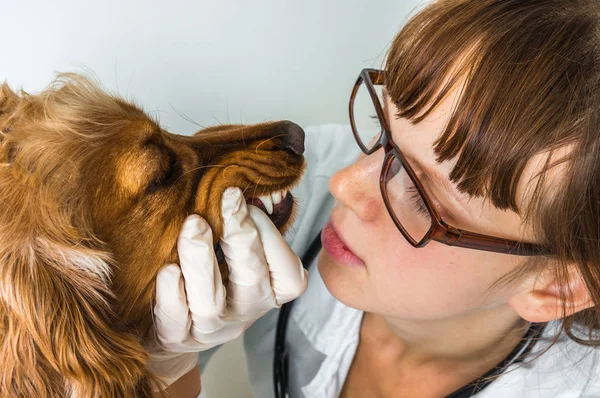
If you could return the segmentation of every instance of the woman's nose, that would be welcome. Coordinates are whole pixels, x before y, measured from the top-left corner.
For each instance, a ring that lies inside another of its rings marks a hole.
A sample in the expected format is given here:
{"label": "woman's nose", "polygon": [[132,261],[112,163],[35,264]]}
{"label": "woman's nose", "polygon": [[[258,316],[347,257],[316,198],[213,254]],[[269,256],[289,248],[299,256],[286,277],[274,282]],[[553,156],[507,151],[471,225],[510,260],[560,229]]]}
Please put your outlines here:
{"label": "woman's nose", "polygon": [[362,155],[352,164],[334,174],[329,181],[329,189],[335,199],[346,207],[352,210],[357,216],[366,221],[370,221],[377,217],[385,206],[381,194],[379,183],[379,178],[381,173],[384,151],[380,150],[369,156]]}

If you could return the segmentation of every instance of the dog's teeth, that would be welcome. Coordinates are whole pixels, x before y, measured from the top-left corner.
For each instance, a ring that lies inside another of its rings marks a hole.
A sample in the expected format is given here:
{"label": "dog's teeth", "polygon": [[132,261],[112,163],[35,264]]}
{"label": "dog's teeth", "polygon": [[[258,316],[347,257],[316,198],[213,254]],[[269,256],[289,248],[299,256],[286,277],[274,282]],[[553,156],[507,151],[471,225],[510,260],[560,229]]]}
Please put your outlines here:
{"label": "dog's teeth", "polygon": [[281,192],[277,191],[278,192],[272,192],[271,195],[272,201],[274,205],[281,203],[283,197]]}
{"label": "dog's teeth", "polygon": [[263,204],[268,214],[271,215],[273,212],[273,203],[272,199],[270,195],[265,195],[267,196],[259,196],[259,198]]}

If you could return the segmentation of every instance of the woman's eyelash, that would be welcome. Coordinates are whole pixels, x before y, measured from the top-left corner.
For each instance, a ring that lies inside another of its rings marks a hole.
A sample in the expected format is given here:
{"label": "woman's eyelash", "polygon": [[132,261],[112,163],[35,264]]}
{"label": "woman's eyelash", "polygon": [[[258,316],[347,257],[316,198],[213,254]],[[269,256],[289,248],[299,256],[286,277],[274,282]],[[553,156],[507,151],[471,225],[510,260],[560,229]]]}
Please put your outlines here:
{"label": "woman's eyelash", "polygon": [[411,193],[410,201],[412,206],[417,213],[430,217],[429,211],[421,196],[415,186],[407,188],[407,192]]}
{"label": "woman's eyelash", "polygon": [[380,121],[378,116],[376,115],[370,115],[369,117],[374,120],[377,124],[379,127],[380,125]]}

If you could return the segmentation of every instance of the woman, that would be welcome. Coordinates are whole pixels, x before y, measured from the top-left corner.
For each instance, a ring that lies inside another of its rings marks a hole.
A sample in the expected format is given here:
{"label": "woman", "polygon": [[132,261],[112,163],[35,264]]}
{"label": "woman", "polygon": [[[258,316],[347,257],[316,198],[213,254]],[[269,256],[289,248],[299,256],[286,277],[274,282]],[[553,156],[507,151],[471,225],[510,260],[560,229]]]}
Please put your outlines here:
{"label": "woman", "polygon": [[[301,212],[287,239],[296,253],[303,254],[320,229],[323,249],[310,271],[307,291],[294,303],[285,338],[289,366],[278,377],[291,397],[541,397],[600,396],[596,332],[600,321],[600,111],[600,9],[595,1],[443,0],[431,4],[409,21],[392,42],[383,71],[365,70],[360,75],[351,98],[351,129],[329,126],[306,130],[308,172],[296,192]],[[157,331],[168,351],[156,356],[152,365],[169,383],[195,366],[195,353],[232,339],[260,317],[244,334],[250,375],[256,397],[273,396],[272,364],[278,311],[264,312],[300,294],[305,286],[297,259],[261,214],[241,201],[234,189],[224,196],[224,221],[234,220],[231,235],[247,236],[246,263],[264,264],[262,287],[267,279],[273,288],[267,294],[230,292],[225,303],[222,286],[212,287],[213,275],[204,276],[208,282],[191,284],[186,281],[213,261],[209,231],[201,218],[191,217],[181,233],[196,242],[196,246],[180,241],[181,269],[171,264],[159,278],[157,289]],[[357,101],[366,98],[381,128],[368,137]],[[199,383],[194,369],[170,387]],[[194,300],[200,289],[210,289],[219,300]],[[234,243],[226,255],[232,269],[239,266]],[[183,293],[175,298],[179,283],[185,283],[189,309]],[[232,311],[224,316],[226,303]]]}

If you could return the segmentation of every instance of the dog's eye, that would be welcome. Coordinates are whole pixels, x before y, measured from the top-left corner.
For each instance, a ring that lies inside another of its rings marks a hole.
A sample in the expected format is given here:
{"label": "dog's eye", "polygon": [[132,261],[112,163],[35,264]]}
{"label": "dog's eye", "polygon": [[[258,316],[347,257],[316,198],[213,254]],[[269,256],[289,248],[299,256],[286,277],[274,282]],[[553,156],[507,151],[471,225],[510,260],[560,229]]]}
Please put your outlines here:
{"label": "dog's eye", "polygon": [[154,178],[151,182],[147,189],[147,193],[151,194],[157,191],[161,188],[166,187],[170,185],[175,182],[178,177],[181,166],[174,152],[170,151],[168,153],[169,163],[167,168],[162,169],[156,174]]}

